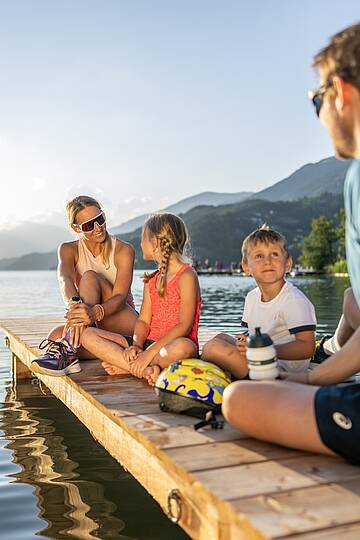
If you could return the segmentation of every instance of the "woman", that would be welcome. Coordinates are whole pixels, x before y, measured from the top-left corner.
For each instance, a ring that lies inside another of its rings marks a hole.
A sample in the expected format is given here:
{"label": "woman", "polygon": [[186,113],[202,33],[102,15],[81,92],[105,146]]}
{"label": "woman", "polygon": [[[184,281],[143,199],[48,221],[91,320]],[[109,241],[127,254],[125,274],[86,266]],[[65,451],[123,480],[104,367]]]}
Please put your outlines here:
{"label": "woman", "polygon": [[111,236],[106,229],[106,217],[98,201],[89,196],[78,196],[69,202],[66,207],[69,226],[79,235],[79,239],[61,244],[58,250],[58,277],[62,296],[67,307],[66,316],[66,324],[52,329],[44,346],[48,348],[42,357],[32,362],[32,370],[58,376],[79,371],[81,370],[77,357],[88,357],[92,356],[84,350],[78,350],[82,333],[87,326],[94,325],[113,332],[132,336],[137,316],[130,288],[133,276],[134,250],[132,246]]}

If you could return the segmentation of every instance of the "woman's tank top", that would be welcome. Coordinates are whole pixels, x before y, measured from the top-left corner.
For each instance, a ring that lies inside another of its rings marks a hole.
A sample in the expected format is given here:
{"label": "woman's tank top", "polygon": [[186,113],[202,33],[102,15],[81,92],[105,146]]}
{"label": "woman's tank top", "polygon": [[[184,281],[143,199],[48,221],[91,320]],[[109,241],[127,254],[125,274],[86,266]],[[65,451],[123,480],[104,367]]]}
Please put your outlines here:
{"label": "woman's tank top", "polygon": [[[188,264],[184,264],[166,285],[166,293],[164,297],[160,297],[156,288],[156,283],[159,275],[159,271],[149,280],[149,290],[151,299],[152,313],[150,327],[150,331],[147,339],[156,341],[165,335],[169,331],[179,322],[180,300],[180,296],[179,281],[180,277],[184,271],[192,267]],[[198,329],[200,316],[201,302],[200,298],[197,303],[192,327],[187,337],[193,341],[199,347],[198,338]]]}
{"label": "woman's tank top", "polygon": [[[111,243],[112,243],[108,266],[105,266],[103,262],[100,253],[98,256],[94,257],[86,245],[84,239],[80,238],[78,241],[78,260],[75,269],[77,275],[76,278],[77,286],[82,275],[88,270],[92,270],[106,278],[110,283],[113,286],[115,282],[117,271],[114,260],[115,256],[116,238],[110,235]],[[127,300],[129,305],[135,309],[133,297],[130,289]]]}

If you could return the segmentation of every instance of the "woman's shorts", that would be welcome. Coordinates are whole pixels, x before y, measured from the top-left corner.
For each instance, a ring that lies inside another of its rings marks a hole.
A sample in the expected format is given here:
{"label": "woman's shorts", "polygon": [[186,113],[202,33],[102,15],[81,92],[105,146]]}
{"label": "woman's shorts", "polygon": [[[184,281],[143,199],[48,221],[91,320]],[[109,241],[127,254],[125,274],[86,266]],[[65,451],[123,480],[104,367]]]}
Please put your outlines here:
{"label": "woman's shorts", "polygon": [[[145,340],[143,347],[143,349],[144,351],[154,343],[156,341],[150,340]],[[130,347],[131,346],[133,345],[133,337],[131,336],[124,336],[127,341]]]}
{"label": "woman's shorts", "polygon": [[315,413],[319,434],[324,445],[353,464],[360,465],[360,384],[349,385],[322,387],[315,393]]}

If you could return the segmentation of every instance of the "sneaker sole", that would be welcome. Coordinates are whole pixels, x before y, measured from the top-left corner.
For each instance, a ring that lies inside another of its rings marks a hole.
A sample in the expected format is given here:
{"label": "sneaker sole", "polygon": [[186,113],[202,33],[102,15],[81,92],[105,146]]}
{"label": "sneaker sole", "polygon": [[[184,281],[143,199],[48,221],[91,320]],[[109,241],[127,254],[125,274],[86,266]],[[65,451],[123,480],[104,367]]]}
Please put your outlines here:
{"label": "sneaker sole", "polygon": [[33,361],[31,365],[31,372],[52,376],[59,377],[76,373],[82,371],[79,361],[76,361],[62,370],[56,370],[48,369],[36,364],[36,361]]}

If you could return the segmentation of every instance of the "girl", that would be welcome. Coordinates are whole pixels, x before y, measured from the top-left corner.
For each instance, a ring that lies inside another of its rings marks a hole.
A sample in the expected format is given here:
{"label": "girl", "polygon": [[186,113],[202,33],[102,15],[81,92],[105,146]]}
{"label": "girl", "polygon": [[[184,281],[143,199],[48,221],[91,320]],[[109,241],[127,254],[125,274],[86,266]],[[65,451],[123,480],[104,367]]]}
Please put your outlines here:
{"label": "girl", "polygon": [[[72,230],[79,235],[78,240],[61,244],[58,250],[58,278],[62,296],[67,308],[65,317],[67,321],[66,324],[53,329],[48,336],[48,347],[44,355],[31,363],[33,370],[52,375],[63,375],[72,372],[71,364],[79,357],[90,357],[89,352],[81,350],[75,351],[80,344],[82,334],[86,327],[95,323],[102,328],[116,332],[132,334],[137,317],[130,288],[133,274],[134,250],[132,246],[109,235],[106,226],[106,217],[98,201],[88,196],[79,196],[68,202],[66,208],[68,223]],[[71,299],[75,296],[79,296],[82,302],[74,304]],[[67,340],[60,339],[66,335]]]}
{"label": "girl", "polygon": [[179,359],[198,355],[198,328],[201,303],[200,292],[197,275],[191,265],[185,262],[184,254],[188,243],[188,234],[184,222],[172,213],[156,213],[147,220],[143,228],[141,246],[145,260],[154,260],[158,265],[158,270],[149,275],[145,274],[143,300],[139,317],[136,323],[133,338],[109,332],[96,328],[89,328],[82,334],[82,344],[97,357],[103,360],[103,366],[110,375],[129,372],[138,377],[146,377],[149,383],[153,385],[162,369]]}

